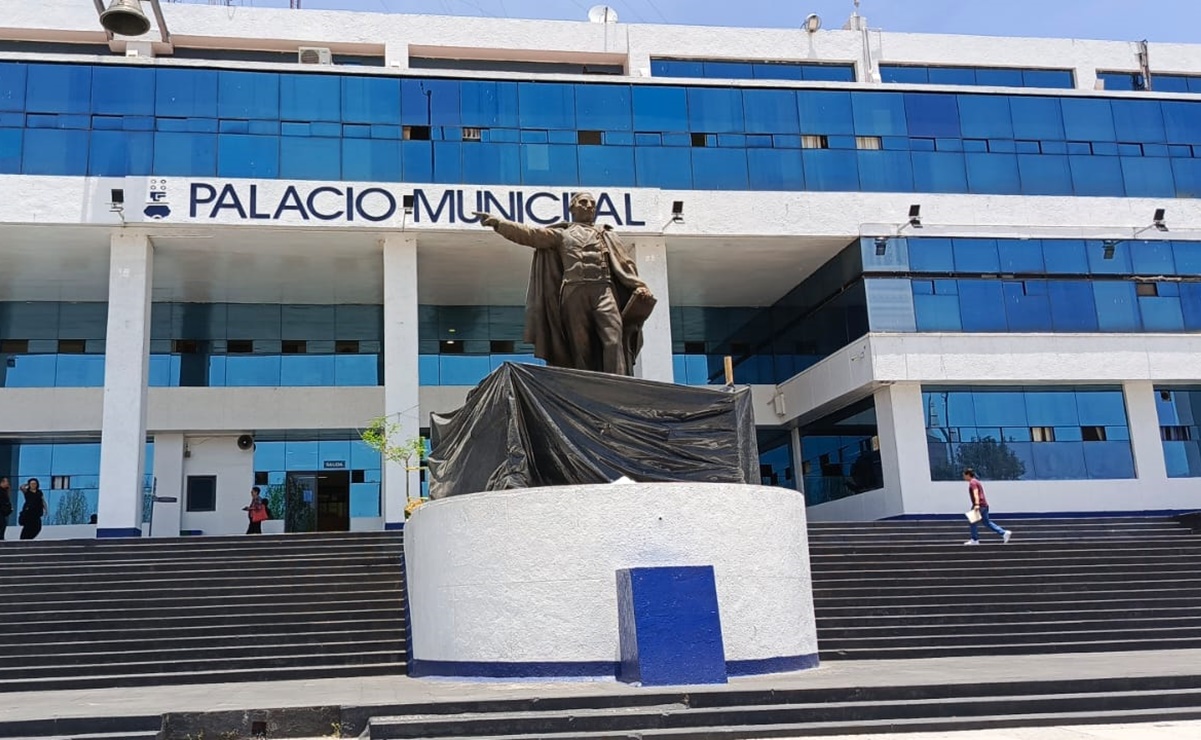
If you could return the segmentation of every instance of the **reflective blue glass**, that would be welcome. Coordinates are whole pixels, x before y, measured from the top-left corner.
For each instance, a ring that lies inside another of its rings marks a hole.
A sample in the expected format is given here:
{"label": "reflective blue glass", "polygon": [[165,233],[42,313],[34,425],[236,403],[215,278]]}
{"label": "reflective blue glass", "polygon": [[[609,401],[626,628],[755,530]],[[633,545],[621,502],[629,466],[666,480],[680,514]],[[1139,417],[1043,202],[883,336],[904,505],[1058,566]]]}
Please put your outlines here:
{"label": "reflective blue glass", "polygon": [[517,82],[461,81],[460,87],[461,122],[463,126],[486,127],[499,127],[515,129],[519,127]]}
{"label": "reflective blue glass", "polygon": [[807,189],[818,191],[839,191],[852,192],[860,189],[857,167],[856,151],[808,149],[802,152]]}
{"label": "reflective blue glass", "polygon": [[347,75],[341,78],[342,92],[342,121],[359,123],[394,124],[400,120],[400,80],[395,78]]}
{"label": "reflective blue glass", "polygon": [[863,191],[874,192],[911,192],[913,188],[913,174],[909,153],[904,151],[857,151],[860,187]]}
{"label": "reflective blue glass", "polygon": [[959,298],[962,326],[964,332],[1003,332],[1007,330],[1002,289],[1002,284],[998,281],[972,280],[959,280]]}
{"label": "reflective blue glass", "polygon": [[1014,139],[1009,97],[993,95],[959,95],[958,100],[962,136],[970,138],[983,138]]}
{"label": "reflective blue glass", "polygon": [[85,65],[63,64],[28,64],[27,69],[26,108],[30,112],[81,114],[89,113],[92,84],[92,67]]}
{"label": "reflective blue glass", "polygon": [[1098,141],[1113,141],[1117,139],[1109,100],[1094,98],[1066,98],[1060,101],[1067,140]]}
{"label": "reflective blue glass", "polygon": [[151,68],[118,67],[102,65],[94,68],[92,79],[92,89],[91,112],[97,114],[151,116],[155,114],[155,70]]}
{"label": "reflective blue glass", "polygon": [[916,66],[892,65],[881,64],[879,68],[882,82],[889,83],[928,84],[929,80],[928,68]]}
{"label": "reflective blue glass", "polygon": [[688,132],[687,98],[686,89],[678,87],[644,86],[639,85],[632,88],[634,131],[661,132]]}
{"label": "reflective blue glass", "polygon": [[614,85],[578,85],[576,89],[575,101],[577,122],[579,129],[609,131],[632,131],[631,87]]}
{"label": "reflective blue glass", "polygon": [[749,187],[754,190],[803,190],[805,186],[802,152],[797,149],[751,149],[746,152],[748,163],[748,177]]}
{"label": "reflective blue glass", "polygon": [[1074,76],[1070,70],[1046,70],[1022,69],[1023,84],[1025,87],[1038,88],[1047,88],[1070,89],[1074,88]]}
{"label": "reflective blue glass", "polygon": [[905,105],[909,134],[913,136],[958,138],[961,130],[956,97],[948,95],[905,93]]}
{"label": "reflective blue glass", "polygon": [[1176,274],[1172,243],[1164,241],[1147,241],[1133,243],[1130,249],[1133,272],[1138,275],[1153,276],[1163,275],[1168,276]]}
{"label": "reflective blue glass", "polygon": [[960,319],[960,308],[958,296],[954,295],[918,295],[913,295],[917,332],[957,332],[962,331],[962,325]]}
{"label": "reflective blue glass", "polygon": [[919,192],[944,193],[967,193],[967,181],[965,161],[963,153],[912,151],[911,158],[913,166],[915,190]]}
{"label": "reflective blue glass", "polygon": [[851,102],[852,96],[849,92],[831,91],[802,90],[797,93],[801,134],[839,134],[854,135],[855,127]]}
{"label": "reflective blue glass", "polygon": [[1201,143],[1201,106],[1191,102],[1163,101],[1161,107],[1164,118],[1166,137],[1169,142],[1194,144]]}
{"label": "reflective blue glass", "polygon": [[154,135],[154,173],[161,175],[190,176],[216,175],[217,159],[217,136],[212,134],[178,133],[159,132]]}
{"label": "reflective blue glass", "polygon": [[1072,174],[1068,158],[1064,156],[1054,155],[1017,154],[1017,161],[1022,193],[1029,195],[1073,195]]}
{"label": "reflective blue glass", "polygon": [[728,190],[745,190],[748,186],[748,179],[746,149],[693,148],[692,152],[693,172],[693,187],[699,189]]}
{"label": "reflective blue glass", "polygon": [[905,136],[908,132],[904,96],[899,93],[880,93],[870,96],[852,95],[852,107],[855,132],[859,135],[892,136]]}
{"label": "reflective blue glass", "polygon": [[731,88],[705,88],[695,87],[688,89],[687,95],[689,130],[696,132],[709,132],[713,133],[743,131],[745,127],[741,91]]}
{"label": "reflective blue glass", "polygon": [[554,83],[518,82],[519,116],[520,125],[524,128],[543,129],[575,129],[576,125],[574,90],[573,85]]}
{"label": "reflective blue glass", "polygon": [[88,174],[95,176],[122,177],[129,175],[150,175],[155,173],[152,158],[154,134],[147,132],[107,131],[93,130],[90,141]]}
{"label": "reflective blue glass", "polygon": [[[402,79],[400,93],[400,123],[407,125],[431,125],[460,126],[460,82],[451,80],[425,79]],[[570,99],[572,91],[570,85],[565,92],[555,85],[541,92],[546,95],[533,95],[539,99],[544,99],[555,108],[554,112],[547,111],[547,120],[563,115],[562,105],[572,106],[568,112],[568,120],[574,122],[574,104]],[[541,127],[534,124],[528,124],[536,129]],[[562,128],[574,128],[573,124]]]}
{"label": "reflective blue glass", "polygon": [[989,239],[952,239],[955,268],[957,272],[972,274],[996,273],[1000,271],[997,246],[997,241]]}
{"label": "reflective blue glass", "polygon": [[1138,332],[1142,329],[1135,293],[1134,283],[1122,282],[1094,282],[1093,287],[1097,312],[1099,330],[1110,332]]}
{"label": "reflective blue glass", "polygon": [[965,153],[964,157],[967,169],[968,184],[970,192],[977,193],[1006,194],[1021,194],[1021,185],[1016,154]]}
{"label": "reflective blue glass", "polygon": [[915,272],[943,272],[950,273],[955,271],[955,261],[952,240],[944,238],[924,238],[908,240],[910,268]]}
{"label": "reflective blue glass", "polygon": [[0,65],[0,111],[24,111],[26,107],[27,65],[20,63],[5,63]]}
{"label": "reflective blue glass", "polygon": [[800,80],[805,79],[805,66],[794,64],[766,63],[752,63],[752,74],[755,79],[784,80]]}
{"label": "reflective blue glass", "polygon": [[1113,245],[1112,257],[1106,258],[1108,253],[1102,242],[1093,240],[1086,242],[1085,252],[1089,263],[1089,273],[1097,274],[1130,275],[1132,271],[1130,243],[1120,241]]}
{"label": "reflective blue glass", "polygon": [[975,69],[966,67],[938,67],[929,67],[929,83],[945,85],[977,85]]}
{"label": "reflective blue glass", "polygon": [[1120,159],[1115,157],[1079,156],[1068,156],[1072,176],[1074,192],[1076,196],[1099,196],[1122,197],[1125,193],[1125,188]]}
{"label": "reflective blue glass", "polygon": [[86,163],[88,158],[89,131],[83,130],[27,129],[24,134],[24,148],[21,172],[28,175],[70,175],[79,173],[81,163]]}
{"label": "reflective blue glass", "polygon": [[1120,157],[1126,197],[1175,197],[1176,191],[1171,164],[1168,159],[1153,157]]}
{"label": "reflective blue glass", "polygon": [[279,75],[265,72],[223,71],[219,72],[217,115],[223,119],[279,119]]}
{"label": "reflective blue glass", "polygon": [[352,141],[332,138],[302,137],[290,137],[286,136],[279,139],[279,176],[288,179],[311,180],[342,180],[342,163],[341,158],[343,141]]}
{"label": "reflective blue glass", "polygon": [[1063,115],[1059,99],[1023,96],[1014,96],[1009,98],[1015,138],[1060,141],[1065,139]]}
{"label": "reflective blue glass", "polygon": [[744,108],[744,130],[750,133],[791,133],[799,130],[798,104],[795,90],[762,90],[743,90]]}
{"label": "reflective blue glass", "polygon": [[338,76],[331,75],[285,74],[280,76],[280,116],[283,120],[294,121],[341,121],[342,83]]}
{"label": "reflective blue glass", "polygon": [[807,81],[820,81],[851,82],[855,81],[855,74],[853,65],[817,64],[803,65],[803,78]]}
{"label": "reflective blue glass", "polygon": [[1089,478],[1084,456],[1084,444],[1080,442],[1051,442],[1031,445],[1034,468],[1034,479],[1043,480],[1077,480]]}
{"label": "reflective blue glass", "polygon": [[204,117],[215,118],[217,106],[218,71],[214,70],[158,68],[156,72],[155,99],[155,113],[159,116],[182,118]]}
{"label": "reflective blue glass", "polygon": [[1114,122],[1117,141],[1140,142],[1162,142],[1167,141],[1161,106],[1158,101],[1119,99],[1110,101]]}
{"label": "reflective blue glass", "polygon": [[1023,274],[1044,273],[1043,251],[1042,244],[1039,240],[1023,239],[1002,239],[997,241],[999,264],[1001,271],[1005,273]]}
{"label": "reflective blue glass", "polygon": [[[346,138],[341,140],[342,150],[342,179],[353,181],[387,182],[400,181],[401,175],[400,142],[395,140]],[[497,181],[480,177],[469,181],[485,184]],[[518,177],[515,165],[512,171],[513,179],[505,182],[517,181]],[[500,145],[482,145],[476,148],[493,147]]]}
{"label": "reflective blue glass", "polygon": [[1094,332],[1098,330],[1098,318],[1092,285],[1086,281],[1049,281],[1047,285],[1048,295],[1050,299],[1053,325],[1056,332]]}
{"label": "reflective blue glass", "polygon": [[1180,296],[1161,296],[1155,297],[1141,296],[1137,298],[1143,328],[1147,331],[1154,332],[1182,332],[1185,328]]}
{"label": "reflective blue glass", "polygon": [[1005,303],[1006,321],[1010,332],[1047,332],[1053,330],[1049,295],[1046,290],[1046,285],[1037,281],[1024,281],[1003,283],[1003,291]]}
{"label": "reflective blue glass", "polygon": [[578,185],[578,163],[575,147],[564,145],[536,144],[521,144],[521,157],[522,183],[533,185]]}
{"label": "reflective blue glass", "polygon": [[218,141],[217,175],[224,177],[247,178],[278,178],[280,172],[279,149],[279,137],[230,134],[222,134],[217,137]]}
{"label": "reflective blue glass", "polygon": [[[609,185],[633,187],[637,184],[635,164],[634,147],[624,146],[579,146],[578,150],[579,168],[589,178]],[[513,181],[505,178],[481,180],[472,178],[465,169],[465,181],[472,182],[502,183]],[[513,146],[511,145],[491,145],[495,146]]]}
{"label": "reflective blue glass", "polygon": [[981,67],[975,69],[976,84],[980,86],[1003,87],[1023,87],[1025,83],[1023,77],[1022,70],[1009,68],[993,68]]}

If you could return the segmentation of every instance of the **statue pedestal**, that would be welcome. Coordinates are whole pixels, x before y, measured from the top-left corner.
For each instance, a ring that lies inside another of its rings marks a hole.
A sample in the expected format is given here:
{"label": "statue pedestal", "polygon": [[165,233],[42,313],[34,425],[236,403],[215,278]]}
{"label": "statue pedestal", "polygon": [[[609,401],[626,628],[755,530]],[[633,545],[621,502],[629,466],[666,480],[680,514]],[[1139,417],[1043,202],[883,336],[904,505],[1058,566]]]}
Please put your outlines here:
{"label": "statue pedestal", "polygon": [[[622,673],[621,658],[630,637],[620,635],[618,599],[620,570],[652,568],[695,570],[686,566],[711,566],[726,674],[732,676],[793,671],[818,665],[803,496],[792,490],[738,484],[649,483],[566,486],[479,493],[433,501],[419,508],[405,526],[408,598],[412,643],[410,675],[522,679],[567,678],[613,679]],[[689,624],[674,631],[668,618],[685,618],[714,605],[683,603],[655,614],[660,642],[651,651],[669,664],[655,675],[671,677],[672,634],[689,634]],[[679,655],[687,656],[688,645],[680,644]]]}

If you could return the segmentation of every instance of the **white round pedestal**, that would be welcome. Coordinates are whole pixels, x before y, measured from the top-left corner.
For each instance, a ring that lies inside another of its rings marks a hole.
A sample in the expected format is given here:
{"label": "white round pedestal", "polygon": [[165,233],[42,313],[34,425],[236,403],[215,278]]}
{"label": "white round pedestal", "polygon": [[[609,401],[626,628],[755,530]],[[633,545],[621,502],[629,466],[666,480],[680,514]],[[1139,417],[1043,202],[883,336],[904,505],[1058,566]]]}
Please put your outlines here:
{"label": "white round pedestal", "polygon": [[410,673],[415,676],[534,678],[557,677],[615,677],[620,659],[616,571],[634,567],[713,566],[728,675],[743,675],[797,670],[817,666],[817,648],[803,495],[785,489],[733,484],[654,483],[576,486],[479,493],[431,502],[418,509],[404,527],[411,642]]}

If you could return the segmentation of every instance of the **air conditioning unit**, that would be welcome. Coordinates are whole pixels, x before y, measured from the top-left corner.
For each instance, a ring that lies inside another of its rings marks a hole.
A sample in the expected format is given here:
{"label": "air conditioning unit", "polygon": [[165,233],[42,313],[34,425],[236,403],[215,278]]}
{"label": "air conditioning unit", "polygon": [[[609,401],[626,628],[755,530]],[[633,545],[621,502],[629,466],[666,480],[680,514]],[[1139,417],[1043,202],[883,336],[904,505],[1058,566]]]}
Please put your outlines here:
{"label": "air conditioning unit", "polygon": [[318,47],[300,47],[298,50],[298,63],[306,65],[332,65],[332,54],[330,48]]}

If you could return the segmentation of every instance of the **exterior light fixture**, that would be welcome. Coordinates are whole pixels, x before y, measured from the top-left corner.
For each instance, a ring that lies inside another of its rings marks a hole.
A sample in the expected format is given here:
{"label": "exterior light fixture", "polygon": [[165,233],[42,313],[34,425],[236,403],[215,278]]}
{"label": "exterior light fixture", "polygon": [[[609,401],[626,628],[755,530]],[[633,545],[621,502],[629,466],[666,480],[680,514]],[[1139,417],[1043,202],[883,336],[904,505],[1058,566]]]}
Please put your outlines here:
{"label": "exterior light fixture", "polygon": [[914,228],[922,228],[922,226],[920,214],[921,208],[920,204],[914,204],[909,207],[908,216],[908,225]]}
{"label": "exterior light fixture", "polygon": [[887,251],[888,241],[889,241],[887,237],[877,237],[875,240],[875,253],[877,257],[884,257]]}
{"label": "exterior light fixture", "polygon": [[815,33],[821,28],[822,22],[820,16],[814,13],[810,13],[805,19],[803,26],[805,31],[811,34]]}
{"label": "exterior light fixture", "polygon": [[408,195],[403,195],[402,200],[403,210],[405,214],[409,215],[413,214],[415,198],[410,194]]}
{"label": "exterior light fixture", "polygon": [[1115,258],[1116,247],[1118,243],[1116,240],[1109,239],[1103,241],[1103,247],[1102,256],[1104,260],[1111,260]]}
{"label": "exterior light fixture", "polygon": [[1169,231],[1169,230],[1165,222],[1166,208],[1159,208],[1154,211],[1153,218],[1153,225],[1158,231],[1165,232]]}
{"label": "exterior light fixture", "polygon": [[672,222],[677,223],[684,223],[684,201],[673,201],[672,206]]}

